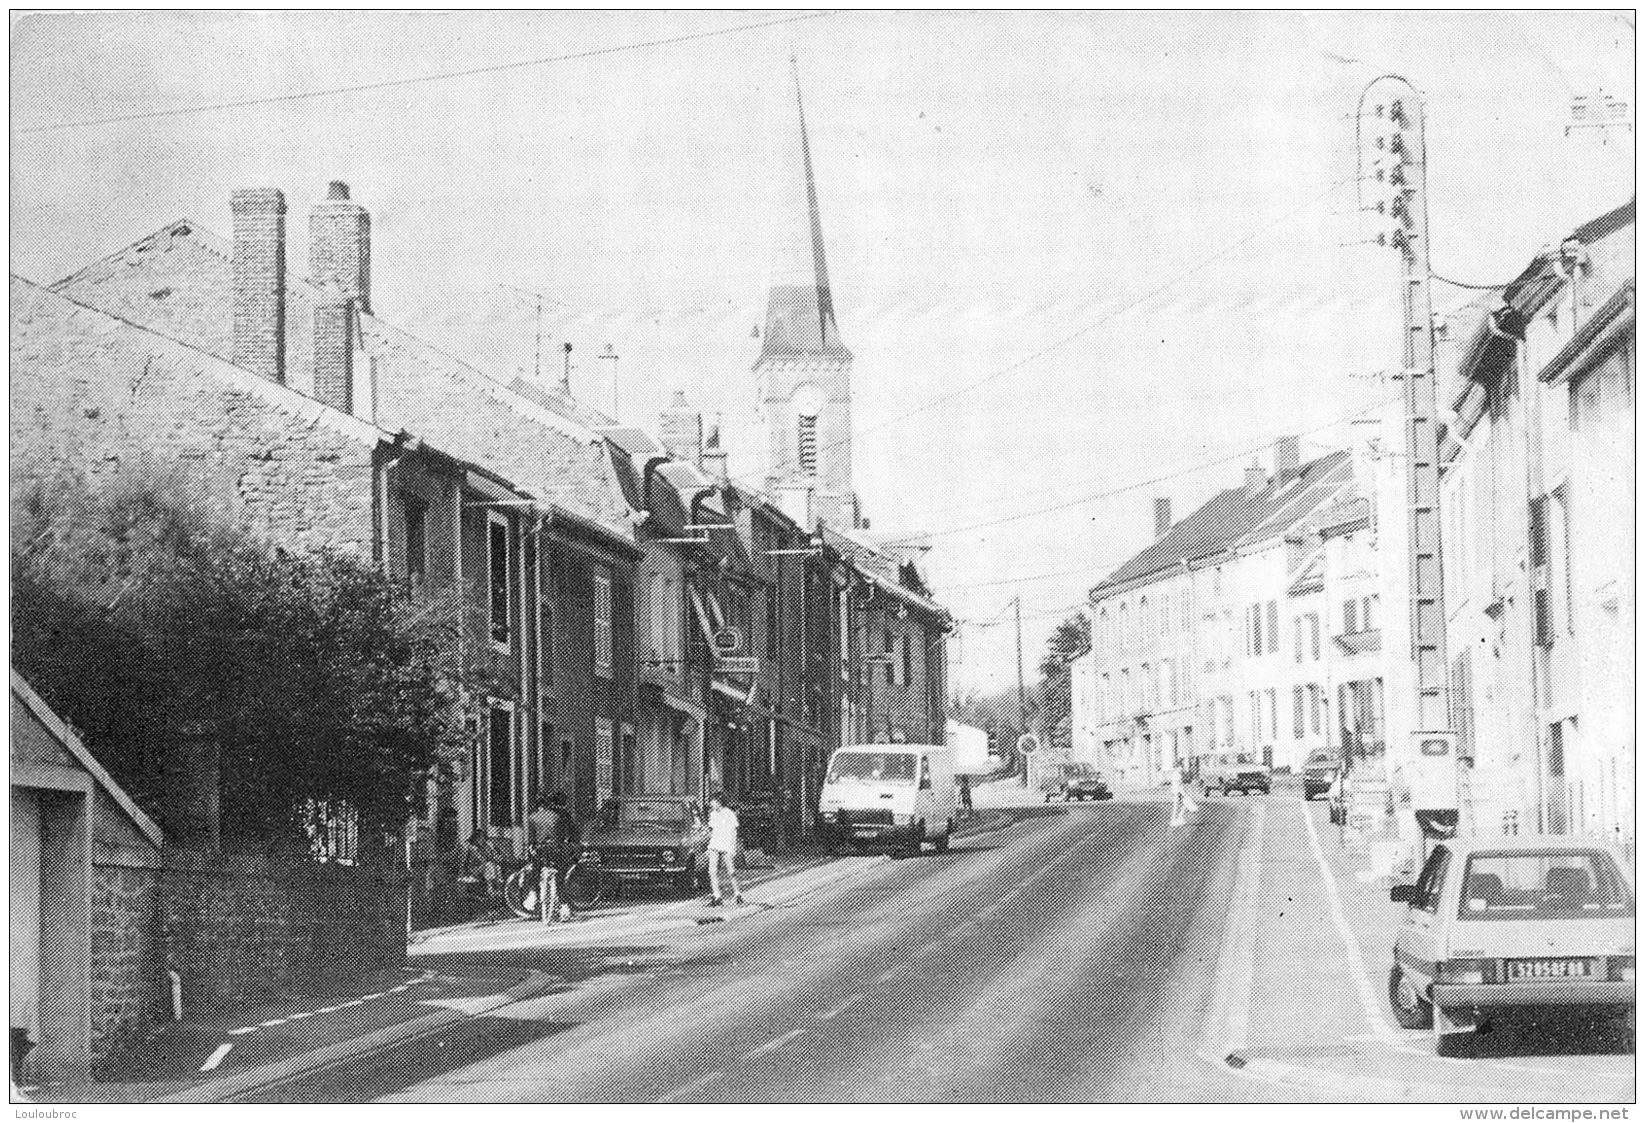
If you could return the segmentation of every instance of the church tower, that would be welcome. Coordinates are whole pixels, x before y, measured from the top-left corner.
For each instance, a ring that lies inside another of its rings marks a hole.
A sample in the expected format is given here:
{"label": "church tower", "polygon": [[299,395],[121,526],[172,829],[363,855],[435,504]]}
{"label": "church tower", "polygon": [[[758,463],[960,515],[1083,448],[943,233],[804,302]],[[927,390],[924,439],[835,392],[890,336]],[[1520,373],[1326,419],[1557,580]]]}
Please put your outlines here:
{"label": "church tower", "polygon": [[778,202],[776,254],[760,353],[753,369],[759,380],[762,412],[769,439],[768,488],[794,518],[813,528],[819,520],[846,530],[859,524],[859,509],[852,482],[851,439],[851,353],[840,340],[825,257],[818,199],[803,111],[796,63],[794,69],[795,126],[790,135],[795,150],[781,172],[786,178]]}

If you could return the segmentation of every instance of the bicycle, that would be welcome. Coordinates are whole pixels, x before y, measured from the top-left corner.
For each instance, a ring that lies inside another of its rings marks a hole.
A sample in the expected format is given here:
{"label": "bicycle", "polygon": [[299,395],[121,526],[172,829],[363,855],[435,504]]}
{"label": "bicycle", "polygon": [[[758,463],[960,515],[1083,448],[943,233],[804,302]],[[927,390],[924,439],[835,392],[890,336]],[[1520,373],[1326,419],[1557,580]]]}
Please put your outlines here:
{"label": "bicycle", "polygon": [[[588,911],[598,906],[604,896],[603,877],[585,861],[585,854],[580,853],[577,859],[560,877],[561,903],[574,912]],[[540,918],[541,902],[537,899],[543,888],[541,877],[537,886],[530,885],[532,871],[548,872],[551,867],[527,863],[509,874],[503,885],[503,898],[507,907],[520,919]]]}

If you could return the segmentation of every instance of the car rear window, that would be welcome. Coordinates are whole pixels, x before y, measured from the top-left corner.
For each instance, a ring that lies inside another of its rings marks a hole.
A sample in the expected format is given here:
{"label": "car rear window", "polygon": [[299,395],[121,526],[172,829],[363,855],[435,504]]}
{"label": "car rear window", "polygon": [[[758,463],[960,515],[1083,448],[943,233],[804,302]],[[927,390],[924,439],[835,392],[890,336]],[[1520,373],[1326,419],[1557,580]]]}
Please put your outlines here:
{"label": "car rear window", "polygon": [[1528,852],[1474,853],[1467,862],[1458,916],[1473,920],[1576,919],[1632,918],[1635,902],[1612,857],[1603,851],[1553,850]]}

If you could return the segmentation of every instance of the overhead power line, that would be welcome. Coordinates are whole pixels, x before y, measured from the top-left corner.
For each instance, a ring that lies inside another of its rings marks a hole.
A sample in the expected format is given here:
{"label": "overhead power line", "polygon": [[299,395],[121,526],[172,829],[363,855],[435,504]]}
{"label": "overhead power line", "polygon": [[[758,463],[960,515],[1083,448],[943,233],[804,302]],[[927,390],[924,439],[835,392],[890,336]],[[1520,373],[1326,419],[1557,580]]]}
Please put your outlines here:
{"label": "overhead power line", "polygon": [[[1180,282],[1201,272],[1217,261],[1258,238],[1344,187],[1357,182],[1357,176],[1352,176],[1334,182],[1320,192],[1242,237],[1203,257],[1187,268],[1171,276],[1149,291],[1127,302],[1112,312],[1008,365],[969,383],[935,397],[887,420],[824,443],[819,450],[838,448],[851,441],[890,427],[973,391],[1016,371],[1088,335],[1105,324],[1131,311]],[[734,482],[746,484],[758,482],[757,476],[737,477]]]}
{"label": "overhead power line", "polygon": [[1505,288],[1508,282],[1487,285],[1466,283],[1449,279],[1436,273],[1430,273],[1432,279],[1453,287],[1463,289],[1487,291]]}
{"label": "overhead power line", "polygon": [[600,57],[638,50],[658,48],[791,24],[837,14],[831,11],[820,11],[706,31],[466,69],[336,87],[189,106],[182,106],[20,128],[13,131],[19,134],[33,134],[284,103],[392,89]]}
{"label": "overhead power line", "polygon": [[[1000,525],[1067,509],[1190,474],[1236,460],[1269,448],[1271,439],[1251,445],[1229,454],[1145,479],[1117,486],[1060,503],[1020,512],[999,518],[935,531],[921,531],[918,537],[922,539],[947,536]],[[1391,398],[1334,418],[1314,428],[1290,435],[1301,437],[1317,433],[1362,416],[1400,399]],[[883,544],[893,545],[906,540],[888,538]]]}

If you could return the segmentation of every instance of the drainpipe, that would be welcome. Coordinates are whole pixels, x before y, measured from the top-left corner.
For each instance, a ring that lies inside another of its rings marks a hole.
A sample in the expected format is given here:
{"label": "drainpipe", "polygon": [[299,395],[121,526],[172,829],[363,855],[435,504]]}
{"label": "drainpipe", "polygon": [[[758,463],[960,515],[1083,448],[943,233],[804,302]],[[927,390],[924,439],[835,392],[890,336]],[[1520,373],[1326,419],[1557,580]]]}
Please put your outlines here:
{"label": "drainpipe", "polygon": [[170,989],[174,1021],[182,1021],[183,1017],[182,994],[182,981],[180,973],[174,969],[168,969],[167,973],[170,981]]}

